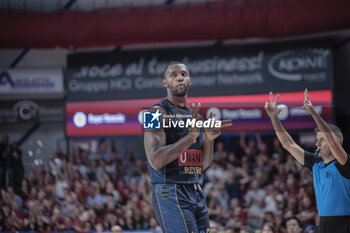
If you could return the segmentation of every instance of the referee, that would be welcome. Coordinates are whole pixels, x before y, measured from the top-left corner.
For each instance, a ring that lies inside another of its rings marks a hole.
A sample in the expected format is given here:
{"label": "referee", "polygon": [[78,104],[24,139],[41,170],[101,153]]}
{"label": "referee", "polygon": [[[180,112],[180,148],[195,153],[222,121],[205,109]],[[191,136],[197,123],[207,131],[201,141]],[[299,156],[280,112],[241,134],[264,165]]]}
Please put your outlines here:
{"label": "referee", "polygon": [[350,163],[349,156],[344,150],[342,146],[343,138],[341,131],[337,126],[326,123],[315,110],[309,99],[307,88],[304,93],[304,106],[301,108],[311,115],[317,124],[316,135],[316,145],[317,149],[315,153],[311,153],[304,150],[298,145],[294,141],[283,126],[277,116],[280,111],[277,107],[278,94],[275,100],[273,98],[273,93],[270,91],[270,102],[265,102],[265,109],[272,122],[276,134],[282,145],[298,162],[307,167],[312,171],[318,212],[320,217],[320,222],[317,233],[350,233]]}

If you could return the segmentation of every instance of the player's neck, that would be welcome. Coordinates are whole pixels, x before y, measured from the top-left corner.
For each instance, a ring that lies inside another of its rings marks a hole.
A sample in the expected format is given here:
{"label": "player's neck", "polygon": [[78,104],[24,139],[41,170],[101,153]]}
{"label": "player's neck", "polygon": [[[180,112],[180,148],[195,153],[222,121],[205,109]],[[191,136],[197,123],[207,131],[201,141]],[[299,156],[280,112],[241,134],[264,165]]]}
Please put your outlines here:
{"label": "player's neck", "polygon": [[183,96],[180,96],[168,95],[166,98],[171,102],[176,105],[180,107],[187,107],[187,95]]}

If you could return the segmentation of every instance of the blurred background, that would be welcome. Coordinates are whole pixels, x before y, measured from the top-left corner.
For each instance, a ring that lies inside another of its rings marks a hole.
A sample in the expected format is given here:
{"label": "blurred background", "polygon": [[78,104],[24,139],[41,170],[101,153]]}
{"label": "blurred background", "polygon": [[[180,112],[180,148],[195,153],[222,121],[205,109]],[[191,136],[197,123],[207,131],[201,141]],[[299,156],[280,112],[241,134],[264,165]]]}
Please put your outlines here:
{"label": "blurred background", "polygon": [[127,232],[159,232],[160,228],[153,215],[148,170],[143,145],[142,112],[167,95],[160,82],[168,62],[179,61],[188,65],[192,79],[188,102],[202,102],[201,114],[207,117],[211,111],[217,119],[231,119],[234,123],[216,140],[214,162],[205,174],[204,191],[207,197],[210,218],[214,229],[224,232],[260,231],[266,222],[273,223],[274,232],[287,232],[283,224],[285,218],[296,215],[303,221],[306,232],[314,232],[318,219],[312,185],[312,176],[291,158],[278,142],[263,107],[270,91],[281,94],[279,100],[282,111],[280,118],[287,129],[302,147],[311,151],[315,151],[314,121],[300,109],[304,89],[309,88],[311,101],[324,119],[339,126],[344,134],[344,148],[349,152],[350,128],[349,83],[350,69],[350,2],[344,0],[58,0],[1,0],[0,5],[0,128],[1,135],[0,168],[0,231],[35,231],[46,232],[60,230],[77,232],[112,231],[113,226],[119,225]]}

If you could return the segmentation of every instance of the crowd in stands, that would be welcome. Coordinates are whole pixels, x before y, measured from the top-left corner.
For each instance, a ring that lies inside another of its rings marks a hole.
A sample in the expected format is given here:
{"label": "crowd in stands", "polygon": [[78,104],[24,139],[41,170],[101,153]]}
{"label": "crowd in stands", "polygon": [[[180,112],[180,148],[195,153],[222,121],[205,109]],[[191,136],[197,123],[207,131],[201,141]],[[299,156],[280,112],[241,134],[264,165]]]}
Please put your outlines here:
{"label": "crowd in stands", "polygon": [[217,143],[213,163],[206,171],[206,181],[204,185],[203,190],[207,198],[209,215],[210,219],[216,222],[228,232],[240,232],[241,228],[247,225],[255,229],[262,229],[267,222],[275,232],[286,233],[285,220],[291,217],[297,216],[301,221],[304,227],[304,232],[315,232],[315,225],[318,224],[319,218],[317,214],[313,185],[312,176],[308,169],[303,167],[284,150],[276,138],[272,139],[270,145],[262,140],[257,133],[255,139],[246,139],[244,134],[241,135],[238,151],[227,153],[222,142]]}
{"label": "crowd in stands", "polygon": [[[5,171],[3,165],[11,157],[12,176],[8,186],[1,182],[0,209],[0,231],[13,231],[17,230],[46,232],[51,231],[71,230],[76,232],[109,231],[118,224],[122,229],[153,229],[159,233],[160,228],[153,214],[151,187],[146,158],[134,158],[132,153],[121,155],[105,141],[100,142],[97,154],[77,147],[68,156],[58,149],[47,163],[40,164],[33,170],[27,172],[27,176],[23,177],[22,153],[16,143],[9,143],[9,139],[4,136],[1,142],[1,172]],[[221,140],[216,143],[213,164],[205,171],[205,179],[202,188],[207,198],[208,210],[213,232],[217,229],[229,232],[244,232],[244,229],[270,229],[274,232],[286,233],[285,219],[295,216],[304,224],[304,232],[310,233],[315,232],[315,226],[318,222],[318,217],[310,172],[295,161],[281,146],[276,138],[262,138],[257,134],[251,138],[242,133],[235,148],[227,149]]]}

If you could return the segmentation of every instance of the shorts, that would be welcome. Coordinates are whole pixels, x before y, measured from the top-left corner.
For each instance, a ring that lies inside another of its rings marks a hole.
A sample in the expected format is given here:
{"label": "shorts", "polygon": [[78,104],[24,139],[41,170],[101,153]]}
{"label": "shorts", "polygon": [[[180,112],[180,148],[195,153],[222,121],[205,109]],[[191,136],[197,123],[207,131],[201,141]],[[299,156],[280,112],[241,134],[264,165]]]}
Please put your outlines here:
{"label": "shorts", "polygon": [[350,233],[350,216],[330,216],[328,217],[320,217],[320,223],[316,231],[318,233]]}
{"label": "shorts", "polygon": [[167,184],[157,183],[152,185],[152,199],[155,215],[164,233],[209,233],[210,231],[208,212],[206,204],[206,199],[199,184]]}

